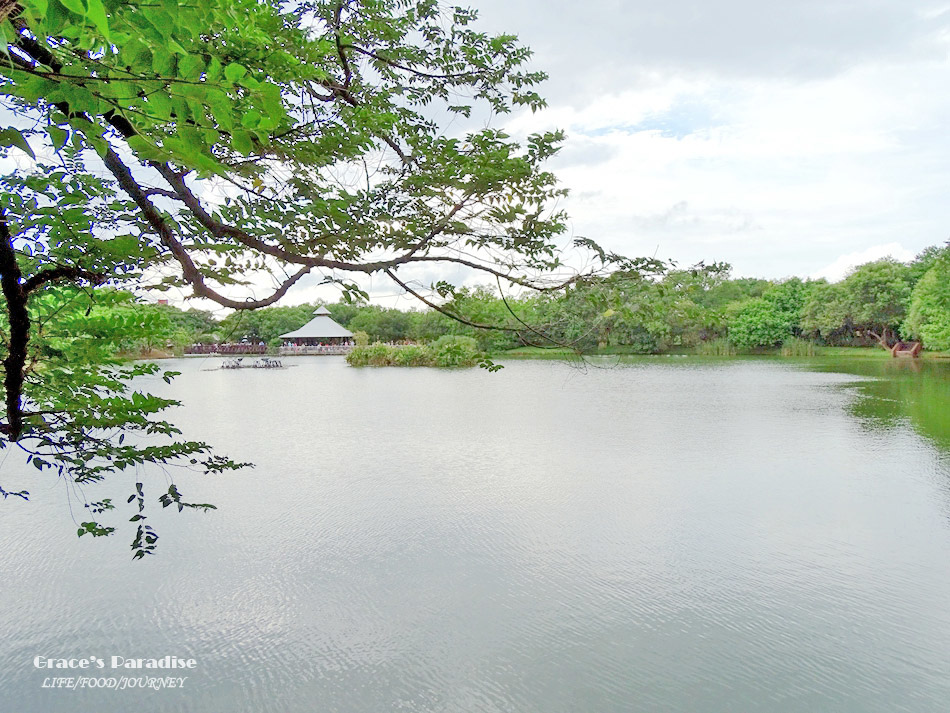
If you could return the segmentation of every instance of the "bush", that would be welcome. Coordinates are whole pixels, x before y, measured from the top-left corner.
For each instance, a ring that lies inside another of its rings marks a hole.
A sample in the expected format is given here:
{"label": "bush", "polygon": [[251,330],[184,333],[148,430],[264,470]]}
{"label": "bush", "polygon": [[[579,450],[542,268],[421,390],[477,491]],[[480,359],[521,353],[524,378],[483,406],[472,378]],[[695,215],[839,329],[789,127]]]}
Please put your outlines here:
{"label": "bush", "polygon": [[775,346],[782,343],[791,336],[790,315],[781,311],[771,302],[763,298],[755,298],[736,306],[729,315],[728,328],[730,342],[743,349]]}
{"label": "bush", "polygon": [[355,347],[347,354],[346,359],[349,364],[353,366],[389,366],[392,362],[392,353],[394,348],[378,343],[372,345],[363,347]]}
{"label": "bush", "polygon": [[435,366],[444,367],[469,367],[477,365],[481,356],[477,346],[476,340],[470,337],[450,335],[445,335],[427,347]]}
{"label": "bush", "polygon": [[914,288],[909,315],[903,329],[905,336],[919,337],[927,348],[935,350],[950,350],[950,253],[937,259],[932,267],[927,271]]}
{"label": "bush", "polygon": [[397,347],[390,348],[393,352],[391,361],[393,366],[429,366],[433,365],[429,350],[421,346],[413,345]]}
{"label": "bush", "polygon": [[392,346],[376,343],[370,346],[356,346],[346,356],[347,362],[352,366],[360,367],[367,366],[409,366],[470,367],[478,365],[484,356],[477,348],[475,340],[469,337],[447,335],[426,347],[416,345]]}

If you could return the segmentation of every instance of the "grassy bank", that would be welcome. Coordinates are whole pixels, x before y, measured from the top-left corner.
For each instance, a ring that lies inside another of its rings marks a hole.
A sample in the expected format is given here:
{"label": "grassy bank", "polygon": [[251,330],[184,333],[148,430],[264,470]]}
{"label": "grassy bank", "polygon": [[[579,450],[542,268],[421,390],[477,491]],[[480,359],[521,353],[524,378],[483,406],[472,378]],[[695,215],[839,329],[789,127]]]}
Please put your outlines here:
{"label": "grassy bank", "polygon": [[[842,357],[853,358],[853,357],[881,359],[889,359],[893,358],[889,352],[880,347],[816,347],[816,355],[824,357]],[[928,351],[924,350],[918,357],[922,359],[946,359],[950,358],[950,352],[944,351]]]}

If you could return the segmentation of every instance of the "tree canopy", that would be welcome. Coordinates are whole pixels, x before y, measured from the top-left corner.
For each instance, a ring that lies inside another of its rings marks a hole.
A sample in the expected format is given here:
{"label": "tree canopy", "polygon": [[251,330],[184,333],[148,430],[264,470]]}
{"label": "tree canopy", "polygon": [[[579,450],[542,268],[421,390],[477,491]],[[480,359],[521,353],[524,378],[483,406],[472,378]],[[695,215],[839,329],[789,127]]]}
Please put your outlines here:
{"label": "tree canopy", "polygon": [[930,348],[941,350],[950,350],[950,248],[945,248],[930,261],[931,266],[922,276],[914,288],[907,320],[904,326],[904,332],[914,337],[920,338]]}
{"label": "tree canopy", "polygon": [[865,333],[886,346],[893,340],[906,316],[913,282],[913,271],[911,267],[892,259],[888,258],[857,266],[842,282],[822,286],[812,292],[804,308],[802,326],[807,333],[818,334],[827,339],[843,333],[852,334],[859,332]]}
{"label": "tree canopy", "polygon": [[[118,309],[101,290],[131,284],[159,289],[178,287],[238,311],[272,305],[303,278],[339,285],[346,297],[362,296],[356,275],[383,275],[399,288],[444,311],[406,271],[413,266],[451,266],[463,274],[482,273],[500,285],[552,289],[581,277],[567,269],[558,248],[566,218],[555,205],[564,192],[544,165],[564,138],[559,131],[532,135],[520,142],[484,122],[488,116],[544,105],[536,89],[545,74],[525,68],[531,53],[512,36],[478,32],[475,12],[426,0],[325,0],[286,4],[270,0],[229,0],[184,5],[175,0],[21,0],[0,10],[5,42],[0,95],[12,123],[0,130],[0,144],[9,154],[33,159],[5,181],[0,201],[0,271],[2,275],[5,415],[0,434],[27,452],[35,465],[80,484],[144,463],[183,459],[205,472],[237,466],[197,442],[175,440],[176,430],[158,415],[169,403],[129,389],[129,380],[155,367],[120,365],[104,354],[76,346],[95,331],[97,309]],[[593,254],[594,271],[614,265],[629,270],[653,264],[608,254],[591,241],[578,238],[577,245]],[[159,430],[171,439],[161,451],[129,444],[125,433]],[[150,552],[156,537],[137,514],[136,556]],[[106,535],[100,502],[84,531]],[[187,506],[175,485],[163,493],[162,505]],[[451,298],[457,288],[443,279],[437,286],[440,297]],[[144,508],[141,485],[129,499]],[[118,329],[98,346],[112,349]],[[69,336],[49,341],[68,324]],[[454,120],[456,133],[441,130]]]}

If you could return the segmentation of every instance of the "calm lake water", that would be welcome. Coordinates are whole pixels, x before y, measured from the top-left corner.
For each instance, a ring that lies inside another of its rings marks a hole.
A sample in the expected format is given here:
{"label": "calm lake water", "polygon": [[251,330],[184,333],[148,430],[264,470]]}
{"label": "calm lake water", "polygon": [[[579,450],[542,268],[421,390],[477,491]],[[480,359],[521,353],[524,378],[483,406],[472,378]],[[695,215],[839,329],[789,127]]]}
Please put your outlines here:
{"label": "calm lake water", "polygon": [[[646,358],[625,363],[512,362],[500,372],[348,368],[340,357],[291,360],[288,370],[211,371],[213,358],[166,362],[184,373],[170,388],[157,381],[153,389],[186,401],[173,418],[189,434],[257,467],[243,473],[203,478],[174,473],[186,497],[219,505],[214,514],[151,512],[161,539],[156,557],[130,562],[131,530],[112,538],[77,540],[65,487],[31,475],[8,457],[0,472],[4,487],[30,489],[32,502],[0,500],[0,712],[376,713],[393,710],[419,713],[780,712],[932,712],[948,709],[950,690],[950,363]],[[181,691],[43,690],[46,673],[32,667],[34,656],[193,657],[199,662]],[[144,479],[154,498],[167,487],[164,474],[152,472]],[[107,492],[124,503],[136,476]]]}

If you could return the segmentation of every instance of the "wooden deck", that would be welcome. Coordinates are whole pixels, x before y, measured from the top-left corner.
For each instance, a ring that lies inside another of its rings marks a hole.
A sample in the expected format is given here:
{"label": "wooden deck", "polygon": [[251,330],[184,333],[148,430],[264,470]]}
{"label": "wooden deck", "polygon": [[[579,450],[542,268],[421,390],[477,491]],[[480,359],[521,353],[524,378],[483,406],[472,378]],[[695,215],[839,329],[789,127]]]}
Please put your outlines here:
{"label": "wooden deck", "polygon": [[922,342],[899,342],[891,348],[892,357],[904,357],[917,358],[922,350]]}

